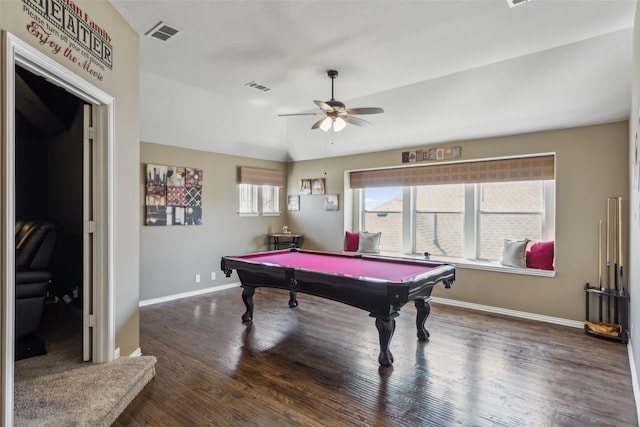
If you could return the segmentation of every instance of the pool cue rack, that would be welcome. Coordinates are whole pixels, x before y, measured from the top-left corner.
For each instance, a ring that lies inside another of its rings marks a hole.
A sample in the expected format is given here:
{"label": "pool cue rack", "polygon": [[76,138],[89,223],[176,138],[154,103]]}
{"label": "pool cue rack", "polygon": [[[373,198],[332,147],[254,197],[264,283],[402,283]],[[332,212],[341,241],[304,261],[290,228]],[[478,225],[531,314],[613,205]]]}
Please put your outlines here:
{"label": "pool cue rack", "polygon": [[629,338],[628,327],[629,295],[624,286],[624,270],[622,220],[622,197],[608,197],[607,202],[607,221],[600,220],[598,228],[598,286],[585,285],[586,301],[586,312],[584,329],[587,334],[598,337],[620,342],[627,343]]}

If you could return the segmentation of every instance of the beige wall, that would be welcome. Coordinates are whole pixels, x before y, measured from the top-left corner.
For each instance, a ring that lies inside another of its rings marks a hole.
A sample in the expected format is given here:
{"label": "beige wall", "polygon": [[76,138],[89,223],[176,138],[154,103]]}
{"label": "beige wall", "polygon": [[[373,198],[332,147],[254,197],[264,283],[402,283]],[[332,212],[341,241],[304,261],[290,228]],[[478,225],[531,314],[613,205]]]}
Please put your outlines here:
{"label": "beige wall", "polygon": [[[552,278],[473,270],[457,268],[457,280],[451,289],[438,288],[433,295],[480,304],[574,320],[584,320],[584,284],[598,281],[597,260],[597,237],[598,221],[606,217],[606,197],[628,194],[628,122],[615,123],[487,139],[455,142],[462,147],[462,160],[552,152],[556,153],[556,277]],[[366,168],[396,166],[401,164],[401,150],[293,163],[289,165],[288,194],[295,194],[301,178],[326,177],[327,192],[340,194],[340,212],[323,211],[321,196],[301,196],[300,211],[288,212],[287,224],[292,230],[306,233],[305,248],[324,250],[341,250],[344,232],[343,219],[349,196],[345,197],[345,171]],[[348,212],[346,224],[350,224],[350,216]],[[338,134],[335,143],[340,143]]]}
{"label": "beige wall", "polygon": [[[286,175],[286,163],[233,156],[143,142],[140,148],[140,162],[137,166],[140,191],[144,191],[144,173],[147,163],[198,168],[203,170],[202,212],[202,226],[140,226],[140,299],[145,300],[200,290],[238,281],[236,274],[226,279],[220,269],[221,256],[266,250],[266,233],[282,231],[285,215],[265,217],[240,217],[238,213],[237,166],[246,166],[281,170]],[[283,190],[280,199],[281,210],[286,213],[286,198]],[[139,197],[137,204],[140,213],[144,215],[144,197]],[[195,283],[195,274],[201,274],[201,283]],[[211,281],[211,272],[216,272],[216,279]]]}
{"label": "beige wall", "polygon": [[[114,258],[114,279],[116,348],[120,348],[122,355],[129,355],[139,347],[138,291],[139,265],[139,249],[138,228],[140,223],[139,198],[137,183],[139,179],[139,50],[138,35],[124,20],[108,1],[73,1],[77,6],[111,36],[113,49],[113,69],[99,70],[94,66],[102,78],[88,72],[64,56],[64,49],[70,45],[51,29],[47,43],[41,44],[29,27],[34,18],[30,14],[21,0],[2,0],[0,4],[0,29],[9,32],[78,75],[81,78],[115,98],[115,154],[114,163],[117,169],[114,186],[115,201]],[[60,50],[55,54],[55,45],[60,46]]]}

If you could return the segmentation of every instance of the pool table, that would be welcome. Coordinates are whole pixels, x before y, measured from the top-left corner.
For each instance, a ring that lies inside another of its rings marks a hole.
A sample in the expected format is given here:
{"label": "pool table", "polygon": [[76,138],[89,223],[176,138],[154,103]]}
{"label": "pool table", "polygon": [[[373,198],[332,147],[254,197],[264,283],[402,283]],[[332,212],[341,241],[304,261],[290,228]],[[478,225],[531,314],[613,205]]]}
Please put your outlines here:
{"label": "pool table", "polygon": [[392,366],[393,357],[389,347],[395,328],[395,320],[402,306],[412,299],[418,311],[416,321],[418,340],[428,340],[429,334],[424,325],[430,310],[429,303],[433,286],[440,282],[448,289],[455,279],[455,265],[429,261],[358,254],[323,252],[293,248],[289,249],[222,257],[221,268],[228,278],[235,269],[243,287],[242,298],[247,311],[242,315],[242,322],[253,321],[253,296],[257,287],[277,288],[290,291],[289,306],[294,308],[298,305],[296,293],[301,292],[336,301],[368,311],[370,316],[375,318],[375,324],[379,334],[380,350],[378,361],[382,366]]}

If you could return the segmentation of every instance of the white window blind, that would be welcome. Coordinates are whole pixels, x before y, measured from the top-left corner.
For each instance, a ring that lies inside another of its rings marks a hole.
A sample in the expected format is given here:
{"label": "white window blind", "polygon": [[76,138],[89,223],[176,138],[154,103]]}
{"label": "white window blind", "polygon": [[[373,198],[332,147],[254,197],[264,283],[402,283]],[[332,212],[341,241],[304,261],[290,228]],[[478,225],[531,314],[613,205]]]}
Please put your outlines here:
{"label": "white window blind", "polygon": [[236,181],[240,184],[264,185],[268,185],[280,187],[284,187],[284,176],[283,172],[279,170],[249,167],[239,166],[237,172],[238,176]]}

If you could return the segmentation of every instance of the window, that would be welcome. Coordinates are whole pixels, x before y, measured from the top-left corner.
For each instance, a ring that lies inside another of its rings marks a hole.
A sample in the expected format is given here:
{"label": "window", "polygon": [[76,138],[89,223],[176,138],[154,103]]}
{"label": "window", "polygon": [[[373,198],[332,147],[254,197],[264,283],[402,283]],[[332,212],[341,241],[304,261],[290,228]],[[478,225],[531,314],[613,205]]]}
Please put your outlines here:
{"label": "window", "polygon": [[497,260],[501,259],[504,239],[519,240],[526,238],[530,240],[542,240],[544,232],[544,181],[524,181],[520,182],[492,183],[479,184],[480,196],[478,214],[478,258],[482,259]]}
{"label": "window", "polygon": [[238,211],[241,216],[256,216],[261,214],[265,216],[273,216],[280,215],[280,187],[284,186],[284,177],[282,171],[278,170],[266,169],[241,166],[237,168],[239,195]]}
{"label": "window", "polygon": [[385,187],[383,188],[369,188],[365,189],[364,194],[363,227],[363,231],[374,232],[381,232],[386,237],[380,240],[379,251],[402,252],[402,237],[403,187]]}
{"label": "window", "polygon": [[428,252],[432,254],[453,257],[464,257],[464,223],[465,201],[465,186],[461,184],[451,184],[449,185],[439,185],[419,186],[415,188],[415,231],[415,252],[420,253]]}
{"label": "window", "polygon": [[361,229],[371,232],[381,232],[380,251],[416,254],[430,253],[434,257],[460,258],[474,260],[501,261],[504,239],[517,240],[554,240],[553,209],[554,180],[538,180],[514,182],[430,185],[408,187],[362,188],[362,207],[360,211]]}
{"label": "window", "polygon": [[502,159],[351,172],[350,185],[354,190],[358,228],[371,232],[381,232],[380,250],[385,252],[421,255],[428,251],[434,258],[452,258],[460,260],[501,261],[504,240],[555,240],[555,159],[553,155],[540,155],[530,157]]}
{"label": "window", "polygon": [[279,200],[279,186],[244,184],[239,184],[239,214],[247,216],[258,215],[261,213],[264,215],[280,215]]}
{"label": "window", "polygon": [[262,185],[261,193],[262,195],[262,213],[265,215],[280,215],[279,200],[279,187],[275,186],[267,185]]}
{"label": "window", "polygon": [[258,186],[250,184],[239,184],[239,214],[259,214],[258,203]]}

